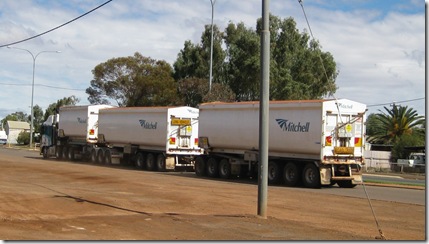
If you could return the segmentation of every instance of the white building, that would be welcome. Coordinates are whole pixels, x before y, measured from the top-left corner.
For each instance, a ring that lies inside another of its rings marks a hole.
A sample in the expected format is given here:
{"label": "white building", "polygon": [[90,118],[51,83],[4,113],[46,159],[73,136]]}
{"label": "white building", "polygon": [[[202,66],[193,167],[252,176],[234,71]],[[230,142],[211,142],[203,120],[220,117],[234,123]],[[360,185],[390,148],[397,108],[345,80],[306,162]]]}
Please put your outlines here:
{"label": "white building", "polygon": [[8,144],[17,144],[17,139],[19,135],[22,131],[25,131],[30,132],[30,126],[28,122],[18,121],[7,121],[5,126],[5,130],[8,137]]}

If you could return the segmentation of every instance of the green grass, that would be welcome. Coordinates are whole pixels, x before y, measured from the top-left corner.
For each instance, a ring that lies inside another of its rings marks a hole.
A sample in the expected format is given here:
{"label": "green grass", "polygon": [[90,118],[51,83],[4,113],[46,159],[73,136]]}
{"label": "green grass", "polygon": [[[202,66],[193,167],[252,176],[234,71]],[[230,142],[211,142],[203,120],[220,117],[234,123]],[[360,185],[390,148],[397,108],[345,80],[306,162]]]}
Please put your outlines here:
{"label": "green grass", "polygon": [[395,182],[383,180],[364,180],[364,183],[373,183],[382,184],[397,185],[414,186],[420,186],[424,187],[426,185],[423,183],[416,183],[400,182]]}

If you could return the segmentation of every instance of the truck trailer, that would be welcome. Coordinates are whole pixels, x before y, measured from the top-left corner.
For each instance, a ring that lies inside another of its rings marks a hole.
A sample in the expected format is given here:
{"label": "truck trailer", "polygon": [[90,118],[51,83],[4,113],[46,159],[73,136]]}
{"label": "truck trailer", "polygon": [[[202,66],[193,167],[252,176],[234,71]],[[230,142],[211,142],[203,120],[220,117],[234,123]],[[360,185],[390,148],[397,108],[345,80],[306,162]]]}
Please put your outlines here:
{"label": "truck trailer", "polygon": [[105,105],[91,105],[87,106],[69,106],[61,107],[58,115],[50,116],[44,123],[42,127],[42,134],[41,153],[46,158],[54,156],[59,159],[64,158],[70,160],[80,159],[102,164],[132,163],[141,169],[164,171],[168,169],[174,169],[179,166],[193,168],[194,156],[201,154],[202,150],[198,146],[198,109],[190,107],[143,107],[121,108]]}
{"label": "truck trailer", "polygon": [[82,106],[66,106],[60,107],[58,113],[54,115],[50,115],[46,121],[41,125],[41,138],[40,153],[46,158],[53,156],[59,159],[66,159],[70,160],[81,159],[90,159],[92,150],[97,146],[98,140],[98,119],[99,111],[108,108],[113,108],[113,106],[107,105],[86,105]]}
{"label": "truck trailer", "polygon": [[[306,187],[317,188],[323,185],[332,185],[336,183],[341,187],[353,187],[362,182],[361,168],[364,163],[363,155],[365,142],[365,119],[366,105],[345,99],[334,100],[271,101],[269,105],[269,117],[268,180],[270,184],[277,184],[282,183],[289,186],[295,186],[302,183]],[[205,153],[196,158],[195,171],[198,176],[229,178],[233,176],[254,176],[258,175],[259,147],[259,102],[236,102],[232,103],[215,102],[200,104],[199,142]]]}
{"label": "truck trailer", "polygon": [[132,160],[137,168],[151,170],[163,171],[179,167],[194,168],[194,157],[202,153],[202,151],[198,146],[198,124],[199,109],[186,106],[180,107],[141,107],[113,108],[100,111],[99,118],[99,147],[94,149],[95,151],[93,155],[98,155],[98,162],[103,160],[109,163],[115,158],[128,158]]}

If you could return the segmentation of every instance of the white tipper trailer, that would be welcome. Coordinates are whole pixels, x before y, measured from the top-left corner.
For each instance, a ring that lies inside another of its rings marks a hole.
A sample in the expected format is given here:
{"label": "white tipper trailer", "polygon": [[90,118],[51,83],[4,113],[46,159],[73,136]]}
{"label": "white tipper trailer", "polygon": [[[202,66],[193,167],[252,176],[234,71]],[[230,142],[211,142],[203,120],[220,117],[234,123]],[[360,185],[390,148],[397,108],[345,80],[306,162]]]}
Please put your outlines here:
{"label": "white tipper trailer", "polygon": [[127,158],[131,160],[137,168],[151,170],[163,171],[180,167],[194,168],[194,157],[203,153],[198,144],[199,109],[186,106],[180,107],[128,107],[114,108],[101,111],[99,115],[98,134],[99,135],[98,148],[95,148],[98,162],[103,160],[110,164],[115,158]]}
{"label": "white tipper trailer", "polygon": [[202,150],[198,146],[198,122],[199,110],[191,107],[123,107],[119,108],[107,105],[91,105],[87,106],[67,106],[59,108],[59,115],[49,117],[42,127],[42,137],[41,152],[45,158],[55,155],[57,158],[90,160],[95,163],[104,164],[118,163],[122,162],[135,164],[139,168],[143,169],[163,171],[169,169],[176,169],[176,167],[194,168],[194,156],[201,154]]}
{"label": "white tipper trailer", "polygon": [[55,155],[56,158],[61,159],[63,158],[71,160],[79,159],[89,159],[93,150],[96,146],[98,141],[98,119],[99,111],[114,107],[109,105],[83,105],[81,106],[64,106],[59,108],[58,114],[49,116],[47,120],[42,125],[42,140],[40,148],[40,152],[46,158]]}
{"label": "white tipper trailer", "polygon": [[[332,185],[336,183],[341,187],[353,187],[362,182],[361,166],[365,163],[363,156],[365,141],[365,119],[366,105],[345,99],[333,100],[271,101],[269,105],[268,180],[270,184],[281,182],[289,186],[294,186],[301,183],[306,187],[317,188],[323,185]],[[196,158],[195,171],[197,175],[202,176],[229,178],[233,176],[256,176],[258,172],[259,124],[259,102],[245,102],[225,103],[215,102],[200,104],[199,142],[205,153]]]}

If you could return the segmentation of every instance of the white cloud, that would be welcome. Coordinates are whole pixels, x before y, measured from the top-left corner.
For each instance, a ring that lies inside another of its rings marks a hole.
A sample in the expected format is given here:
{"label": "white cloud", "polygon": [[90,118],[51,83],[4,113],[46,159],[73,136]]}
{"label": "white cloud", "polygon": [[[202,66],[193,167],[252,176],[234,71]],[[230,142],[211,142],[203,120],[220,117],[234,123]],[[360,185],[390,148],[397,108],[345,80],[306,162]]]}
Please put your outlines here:
{"label": "white cloud", "polygon": [[[360,11],[346,13],[342,12],[319,14],[317,21],[311,20],[312,29],[316,29],[319,34],[315,37],[320,40],[324,50],[331,52],[337,62],[340,73],[337,79],[338,90],[335,96],[363,102],[369,105],[409,100],[425,97],[424,84],[425,79],[423,55],[425,48],[424,15],[407,15],[396,13],[388,14],[384,19],[379,19],[372,13],[366,14]],[[423,114],[425,108],[423,99],[411,104],[403,104],[413,107]],[[374,112],[383,107],[378,107],[369,111]]]}
{"label": "white cloud", "polygon": [[[81,90],[56,89],[40,86],[35,87],[34,103],[46,109],[48,105],[64,97],[75,95],[81,99],[81,104],[87,104],[87,97],[84,91],[92,78],[91,70],[98,64],[114,57],[129,56],[137,51],[152,58],[167,61],[172,65],[185,41],[199,42],[204,26],[211,23],[211,1],[187,0],[180,1],[170,0],[146,0],[144,1],[114,1],[92,13],[70,24],[38,38],[14,46],[31,50],[34,54],[44,50],[62,50],[61,54],[43,53],[37,58],[36,65],[35,84]],[[304,5],[315,38],[319,40],[324,50],[333,54],[340,72],[336,82],[339,87],[336,97],[354,100],[370,105],[415,99],[425,97],[425,59],[425,42],[424,5],[420,3],[422,10],[420,14],[403,14],[397,6],[394,12],[384,13],[382,9],[358,9],[351,11],[344,11],[339,8],[329,9],[329,2],[322,1],[319,5],[314,5],[309,1],[305,1]],[[47,30],[64,23],[105,2],[104,0],[88,1],[77,0],[64,2],[48,1],[42,6],[39,1],[23,0],[5,0],[0,2],[0,45],[20,40]],[[19,110],[29,113],[31,86],[1,85],[6,83],[30,85],[32,76],[32,60],[29,54],[19,50],[0,48],[0,117]],[[261,17],[261,1],[254,0],[238,1],[217,0],[215,6],[215,24],[223,30],[230,20],[234,23],[243,22],[249,27],[255,28],[257,18]],[[300,30],[308,29],[300,6],[297,1],[272,0],[269,7],[273,14],[282,18],[291,16],[295,19]],[[403,103],[415,108],[423,115],[425,107],[424,101],[420,100],[410,103]],[[372,107],[369,112],[375,112],[383,107]],[[323,8],[316,7],[323,3]]]}

